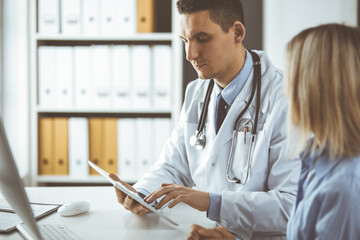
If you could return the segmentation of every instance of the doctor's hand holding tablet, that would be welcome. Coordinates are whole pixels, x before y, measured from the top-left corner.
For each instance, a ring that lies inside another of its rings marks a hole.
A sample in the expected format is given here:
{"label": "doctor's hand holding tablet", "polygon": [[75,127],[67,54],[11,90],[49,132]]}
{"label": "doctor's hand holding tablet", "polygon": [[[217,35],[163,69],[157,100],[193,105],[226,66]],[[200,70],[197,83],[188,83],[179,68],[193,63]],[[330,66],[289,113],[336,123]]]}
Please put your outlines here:
{"label": "doctor's hand holding tablet", "polygon": [[[169,183],[163,183],[159,189],[145,197],[143,200],[150,204],[158,199],[163,196],[164,196],[154,207],[156,209],[160,209],[168,204],[168,207],[171,208],[177,205],[178,203],[183,202],[192,207],[200,211],[207,211],[209,207],[209,193],[195,190],[194,189],[175,184]],[[126,209],[137,215],[142,216],[151,211],[145,207],[126,194],[115,187],[116,195],[119,203],[123,205],[125,209]],[[119,182],[131,191],[137,192],[132,186],[120,180],[118,176],[113,174],[108,175],[114,180]]]}
{"label": "doctor's hand holding tablet", "polygon": [[140,194],[130,185],[122,181],[114,174],[108,173],[90,161],[88,161],[88,164],[101,175],[107,179],[115,188],[117,196],[119,203],[123,205],[126,209],[136,214],[141,216],[145,214],[150,211],[156,214],[175,226],[179,226],[179,224],[166,215],[157,209],[156,209],[151,205],[144,201]]}
{"label": "doctor's hand holding tablet", "polygon": [[[117,195],[118,202],[124,206],[124,208],[128,210],[137,215],[142,216],[149,212],[150,212],[150,210],[138,202],[134,200],[131,196],[129,196],[115,187],[116,197]],[[131,191],[136,192],[137,192],[132,186],[126,183],[119,179],[120,178],[116,175],[111,173],[109,176],[111,178],[115,181],[119,182],[121,184]]]}

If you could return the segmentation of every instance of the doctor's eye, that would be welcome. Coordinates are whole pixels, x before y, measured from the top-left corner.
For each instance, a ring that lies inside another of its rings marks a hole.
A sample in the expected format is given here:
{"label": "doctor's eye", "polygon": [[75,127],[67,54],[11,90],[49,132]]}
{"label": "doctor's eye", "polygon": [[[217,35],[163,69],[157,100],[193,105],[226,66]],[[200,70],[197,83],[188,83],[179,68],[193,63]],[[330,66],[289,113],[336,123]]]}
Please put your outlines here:
{"label": "doctor's eye", "polygon": [[206,41],[210,40],[210,36],[209,36],[205,34],[201,34],[203,35],[199,35],[197,38],[198,41],[201,42],[208,42]]}

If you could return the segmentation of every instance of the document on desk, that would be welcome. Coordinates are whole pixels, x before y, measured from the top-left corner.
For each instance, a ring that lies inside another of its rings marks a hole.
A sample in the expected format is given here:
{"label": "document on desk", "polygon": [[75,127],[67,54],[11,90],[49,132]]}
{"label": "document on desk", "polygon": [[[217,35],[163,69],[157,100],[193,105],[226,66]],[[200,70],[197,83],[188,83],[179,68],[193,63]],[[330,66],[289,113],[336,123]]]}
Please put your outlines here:
{"label": "document on desk", "polygon": [[136,201],[144,206],[154,213],[161,217],[170,223],[176,226],[180,225],[174,221],[167,216],[160,210],[155,209],[155,208],[146,202],[135,192],[131,191],[121,184],[119,182],[115,181],[109,177],[109,173],[108,173],[90,161],[88,161],[88,164],[95,170],[107,179],[114,186],[124,193],[130,196]]}
{"label": "document on desk", "polygon": [[[0,233],[3,232],[9,232],[15,229],[17,224],[23,223],[22,222],[22,221],[13,210],[10,205],[9,205],[5,199],[0,199]],[[60,205],[56,204],[50,204],[34,203],[30,203],[30,205],[33,211],[36,220],[55,211],[59,208]]]}

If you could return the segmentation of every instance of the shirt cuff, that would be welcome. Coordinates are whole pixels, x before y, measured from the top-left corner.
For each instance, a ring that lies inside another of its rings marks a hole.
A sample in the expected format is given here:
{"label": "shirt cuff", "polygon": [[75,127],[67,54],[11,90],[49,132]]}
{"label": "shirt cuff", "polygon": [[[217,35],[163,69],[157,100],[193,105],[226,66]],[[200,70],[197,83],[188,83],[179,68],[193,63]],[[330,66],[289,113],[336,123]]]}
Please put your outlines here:
{"label": "shirt cuff", "polygon": [[[147,190],[140,188],[136,189],[135,190],[139,193],[137,194],[141,194],[140,196],[142,197],[141,195],[143,195],[145,197],[149,195],[150,194]],[[155,201],[154,201],[151,203],[149,204],[153,207],[155,207],[157,204],[158,203],[156,199]]]}
{"label": "shirt cuff", "polygon": [[219,221],[220,219],[220,211],[222,198],[222,194],[220,193],[214,193],[210,192],[209,194],[210,200],[209,205],[209,209],[207,213],[209,219],[215,221]]}

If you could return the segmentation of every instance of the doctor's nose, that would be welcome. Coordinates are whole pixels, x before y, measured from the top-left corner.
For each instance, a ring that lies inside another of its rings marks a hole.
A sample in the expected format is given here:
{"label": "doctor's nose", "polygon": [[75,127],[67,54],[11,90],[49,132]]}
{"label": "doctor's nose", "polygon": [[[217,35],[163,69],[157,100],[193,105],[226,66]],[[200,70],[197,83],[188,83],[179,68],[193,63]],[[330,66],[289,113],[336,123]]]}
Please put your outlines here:
{"label": "doctor's nose", "polygon": [[185,46],[186,54],[186,59],[191,62],[191,61],[195,60],[200,56],[199,51],[199,50],[196,46],[196,45],[188,43],[186,47]]}

